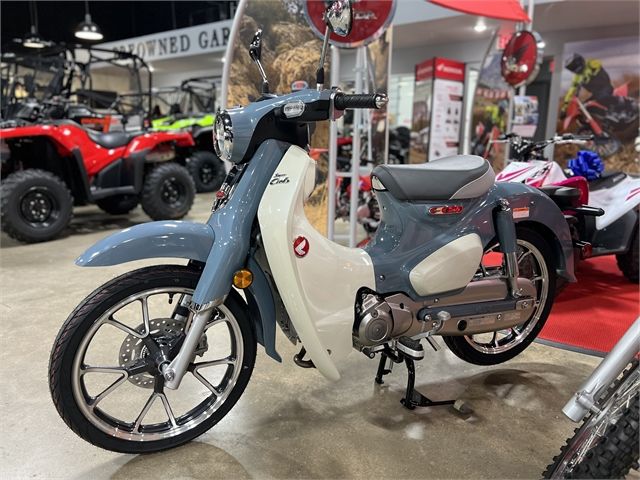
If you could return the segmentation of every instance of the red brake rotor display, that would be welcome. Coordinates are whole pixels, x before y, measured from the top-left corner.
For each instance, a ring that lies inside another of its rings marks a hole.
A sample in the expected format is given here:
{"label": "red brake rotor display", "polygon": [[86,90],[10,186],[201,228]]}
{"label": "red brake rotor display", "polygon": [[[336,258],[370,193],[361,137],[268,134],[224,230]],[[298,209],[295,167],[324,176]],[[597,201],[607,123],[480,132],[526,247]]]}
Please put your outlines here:
{"label": "red brake rotor display", "polygon": [[542,49],[538,46],[542,39],[536,32],[524,31],[514,33],[508,42],[503,52],[501,60],[501,72],[504,79],[507,83],[514,87],[519,87],[531,83],[537,76],[542,60]]}
{"label": "red brake rotor display", "polygon": [[[353,19],[351,32],[344,38],[331,33],[330,38],[330,43],[339,47],[352,48],[371,43],[382,35],[391,22],[396,9],[396,0],[362,0],[352,3]],[[323,17],[326,6],[324,1],[314,0],[305,0],[304,4],[306,17],[316,35],[323,39],[326,26]]]}

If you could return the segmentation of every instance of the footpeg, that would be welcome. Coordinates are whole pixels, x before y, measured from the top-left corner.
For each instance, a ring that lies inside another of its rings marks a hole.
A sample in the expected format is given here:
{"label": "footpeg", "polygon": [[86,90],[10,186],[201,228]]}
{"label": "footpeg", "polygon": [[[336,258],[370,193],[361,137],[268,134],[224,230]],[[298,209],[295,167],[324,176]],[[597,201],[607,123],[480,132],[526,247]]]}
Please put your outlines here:
{"label": "footpeg", "polygon": [[424,349],[420,341],[412,339],[408,337],[401,337],[397,343],[397,349],[401,352],[406,356],[414,360],[420,360],[424,358],[425,354]]}

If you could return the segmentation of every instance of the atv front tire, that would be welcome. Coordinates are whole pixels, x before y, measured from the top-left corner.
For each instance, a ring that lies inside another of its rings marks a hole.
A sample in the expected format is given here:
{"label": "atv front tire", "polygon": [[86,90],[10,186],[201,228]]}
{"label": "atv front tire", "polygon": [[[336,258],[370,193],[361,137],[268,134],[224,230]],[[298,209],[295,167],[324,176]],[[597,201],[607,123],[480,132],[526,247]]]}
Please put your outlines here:
{"label": "atv front tire", "polygon": [[59,235],[68,225],[72,217],[73,201],[72,195],[66,185],[60,178],[48,171],[37,169],[29,169],[12,173],[2,182],[0,207],[1,211],[1,228],[9,236],[19,241],[30,243],[48,241]]}
{"label": "atv front tire", "polygon": [[635,283],[639,282],[640,257],[639,250],[639,238],[638,231],[637,228],[633,236],[629,250],[623,254],[616,255],[617,265],[625,277],[630,281]]}
{"label": "atv front tire", "polygon": [[121,215],[126,214],[136,208],[139,203],[139,199],[137,195],[132,195],[125,194],[121,195],[117,195],[104,198],[96,201],[97,206],[107,213],[114,215]]}
{"label": "atv front tire", "polygon": [[187,161],[186,166],[195,183],[197,193],[217,191],[224,181],[226,174],[225,168],[223,163],[217,156],[210,152],[203,151],[199,151],[193,153]]}
{"label": "atv front tire", "polygon": [[147,175],[145,179],[141,199],[141,205],[146,214],[153,220],[179,219],[184,217],[189,211],[193,203],[195,195],[195,183],[186,168],[176,163],[171,162],[155,166]]}

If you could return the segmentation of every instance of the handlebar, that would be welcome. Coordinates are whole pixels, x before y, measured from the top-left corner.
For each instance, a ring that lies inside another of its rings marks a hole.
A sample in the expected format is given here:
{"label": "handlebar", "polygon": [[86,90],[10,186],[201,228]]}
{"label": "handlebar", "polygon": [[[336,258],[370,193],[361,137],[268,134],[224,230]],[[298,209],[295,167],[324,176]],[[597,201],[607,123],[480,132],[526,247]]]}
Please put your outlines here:
{"label": "handlebar", "polygon": [[337,110],[354,109],[358,108],[367,109],[382,109],[388,102],[388,98],[386,94],[377,93],[367,94],[350,94],[336,93],[334,99],[334,108]]}

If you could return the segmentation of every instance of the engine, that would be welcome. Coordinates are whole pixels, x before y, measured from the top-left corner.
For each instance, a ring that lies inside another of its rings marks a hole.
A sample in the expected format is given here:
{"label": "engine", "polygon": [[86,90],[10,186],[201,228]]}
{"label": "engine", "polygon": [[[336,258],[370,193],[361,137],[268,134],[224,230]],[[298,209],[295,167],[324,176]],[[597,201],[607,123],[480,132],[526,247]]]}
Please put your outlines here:
{"label": "engine", "polygon": [[419,333],[425,322],[420,322],[415,318],[413,313],[404,302],[393,302],[393,297],[404,297],[400,295],[394,295],[385,299],[374,294],[366,294],[362,299],[360,321],[355,334],[362,345],[375,345],[384,342],[389,339],[405,335],[410,331],[417,331],[409,336]]}
{"label": "engine", "polygon": [[354,343],[361,346],[371,346],[385,343],[392,339],[403,336],[412,337],[424,333],[443,335],[466,335],[496,331],[522,324],[530,318],[534,310],[536,290],[530,280],[519,277],[518,282],[522,295],[517,298],[509,298],[506,281],[497,278],[471,282],[462,293],[441,298],[433,298],[424,302],[416,302],[404,294],[399,293],[383,297],[373,292],[365,293],[361,298],[356,322],[353,329]]}

